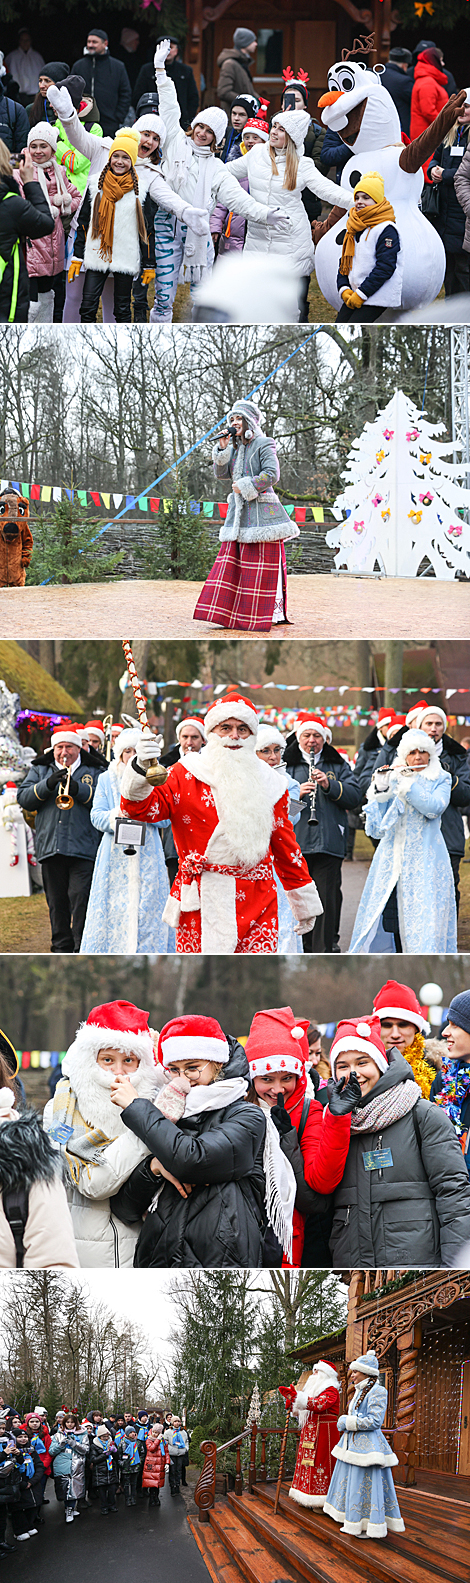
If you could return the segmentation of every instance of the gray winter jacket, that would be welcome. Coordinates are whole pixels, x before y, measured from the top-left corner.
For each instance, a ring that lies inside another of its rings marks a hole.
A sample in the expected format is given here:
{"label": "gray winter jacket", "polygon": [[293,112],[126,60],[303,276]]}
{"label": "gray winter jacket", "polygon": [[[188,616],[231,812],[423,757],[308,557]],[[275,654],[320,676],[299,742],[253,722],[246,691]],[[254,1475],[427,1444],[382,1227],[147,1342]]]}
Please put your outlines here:
{"label": "gray winter jacket", "polygon": [[[281,504],[273,486],[279,480],[280,472],[274,439],[266,437],[258,427],[253,439],[240,447],[243,453],[243,470],[241,476],[235,477],[241,496],[230,494],[227,515],[220,530],[219,537],[222,542],[227,540],[251,543],[288,540],[299,536],[299,529]],[[234,479],[239,446],[233,447],[231,443],[223,450],[217,442],[213,450],[214,475],[218,482]]]}
{"label": "gray winter jacket", "polygon": [[73,772],[73,779],[78,782],[79,788],[72,807],[68,810],[62,810],[56,806],[56,797],[60,787],[48,788],[48,776],[58,768],[49,749],[34,760],[23,783],[18,792],[18,802],[22,808],[36,813],[36,854],[39,862],[57,854],[73,857],[94,859],[101,839],[101,833],[91,825],[90,814],[95,789],[99,776],[106,768],[105,762],[97,753],[80,750],[80,765]]}
{"label": "gray winter jacket", "polygon": [[[333,1195],[334,1215],[330,1244],[333,1266],[337,1268],[388,1268],[452,1266],[457,1263],[462,1245],[470,1240],[470,1182],[460,1146],[448,1117],[440,1108],[421,1098],[411,1111],[379,1133],[352,1133],[343,1179]],[[390,1053],[388,1071],[381,1076],[373,1091],[374,1098],[413,1078],[409,1064],[394,1048]],[[393,1164],[380,1169],[366,1170],[363,1155],[377,1148],[391,1151]],[[372,1098],[370,1093],[360,1102],[359,1109]]]}

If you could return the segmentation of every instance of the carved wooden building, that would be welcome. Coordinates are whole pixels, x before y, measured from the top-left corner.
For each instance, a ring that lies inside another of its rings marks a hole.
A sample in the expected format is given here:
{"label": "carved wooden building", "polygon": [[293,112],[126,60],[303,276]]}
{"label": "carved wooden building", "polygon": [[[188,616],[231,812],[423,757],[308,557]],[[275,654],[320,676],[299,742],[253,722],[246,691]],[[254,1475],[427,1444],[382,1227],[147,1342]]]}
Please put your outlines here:
{"label": "carved wooden building", "polygon": [[433,1473],[468,1480],[470,1490],[470,1272],[435,1271],[430,1272],[354,1271],[343,1276],[349,1287],[348,1316],[346,1328],[299,1351],[305,1366],[304,1378],[318,1358],[326,1355],[338,1369],[346,1396],[348,1390],[347,1373],[350,1362],[370,1348],[376,1351],[389,1395],[387,1420],[384,1429],[400,1461],[394,1472],[395,1482],[400,1486],[430,1485]]}

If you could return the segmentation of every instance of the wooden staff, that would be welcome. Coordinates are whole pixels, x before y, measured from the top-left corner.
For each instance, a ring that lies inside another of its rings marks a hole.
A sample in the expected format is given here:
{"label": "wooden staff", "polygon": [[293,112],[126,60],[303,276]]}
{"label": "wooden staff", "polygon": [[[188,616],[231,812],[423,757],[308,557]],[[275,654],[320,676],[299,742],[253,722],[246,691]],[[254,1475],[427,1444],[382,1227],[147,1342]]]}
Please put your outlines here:
{"label": "wooden staff", "polygon": [[286,1411],[286,1419],[281,1442],[279,1474],[276,1487],[276,1491],[274,1505],[274,1515],[277,1515],[282,1480],[284,1471],[284,1465],[290,1417],[290,1407]]}
{"label": "wooden staff", "polygon": [[[145,700],[141,691],[133,657],[131,645],[128,640],[122,640],[122,645],[126,661],[128,673],[134,696],[140,725],[144,736],[151,739],[154,735],[148,724]],[[155,757],[149,764],[146,773],[147,780],[153,785],[163,785],[167,778],[167,771],[160,763],[157,751]]]}

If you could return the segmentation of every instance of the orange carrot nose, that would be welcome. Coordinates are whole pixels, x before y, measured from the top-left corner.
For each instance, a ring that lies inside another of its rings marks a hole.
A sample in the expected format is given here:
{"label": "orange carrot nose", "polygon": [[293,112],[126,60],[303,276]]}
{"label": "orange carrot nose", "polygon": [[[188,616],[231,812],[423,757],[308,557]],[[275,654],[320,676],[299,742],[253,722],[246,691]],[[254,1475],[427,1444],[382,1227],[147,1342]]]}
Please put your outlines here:
{"label": "orange carrot nose", "polygon": [[342,91],[334,91],[324,94],[318,101],[318,107],[322,108],[332,104],[342,96],[343,96]]}

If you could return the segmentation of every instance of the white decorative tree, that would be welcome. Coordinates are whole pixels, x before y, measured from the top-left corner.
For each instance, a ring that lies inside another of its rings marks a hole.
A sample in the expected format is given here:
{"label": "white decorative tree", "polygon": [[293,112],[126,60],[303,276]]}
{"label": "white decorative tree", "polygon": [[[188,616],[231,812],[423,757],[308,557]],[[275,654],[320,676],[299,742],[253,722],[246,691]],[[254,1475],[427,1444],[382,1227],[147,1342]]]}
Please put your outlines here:
{"label": "white decorative tree", "polygon": [[459,513],[470,506],[470,490],[458,481],[467,472],[463,462],[445,461],[454,453],[454,443],[438,439],[445,430],[444,423],[429,423],[403,391],[396,391],[387,406],[353,443],[345,470],[346,488],[335,500],[333,512],[339,524],[326,535],[327,544],[338,549],[334,564],[351,572],[372,572],[377,564],[383,575],[415,577],[425,556],[430,561],[437,579],[453,579],[459,571],[470,577],[470,526]]}
{"label": "white decorative tree", "polygon": [[254,1423],[259,1423],[261,1415],[261,1403],[258,1384],[255,1384],[250,1403],[246,1423],[246,1428],[251,1428]]}

